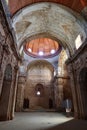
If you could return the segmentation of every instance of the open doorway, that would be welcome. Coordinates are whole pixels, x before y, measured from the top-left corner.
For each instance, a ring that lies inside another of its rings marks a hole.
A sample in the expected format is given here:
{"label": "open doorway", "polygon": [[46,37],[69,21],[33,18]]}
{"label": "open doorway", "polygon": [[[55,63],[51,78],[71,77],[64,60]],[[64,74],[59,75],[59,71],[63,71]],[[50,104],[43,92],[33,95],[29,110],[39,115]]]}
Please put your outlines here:
{"label": "open doorway", "polygon": [[49,99],[49,109],[52,109],[53,107],[53,101],[50,97]]}
{"label": "open doorway", "polygon": [[28,99],[24,98],[23,107],[24,109],[28,109],[29,107],[29,99],[27,98]]}

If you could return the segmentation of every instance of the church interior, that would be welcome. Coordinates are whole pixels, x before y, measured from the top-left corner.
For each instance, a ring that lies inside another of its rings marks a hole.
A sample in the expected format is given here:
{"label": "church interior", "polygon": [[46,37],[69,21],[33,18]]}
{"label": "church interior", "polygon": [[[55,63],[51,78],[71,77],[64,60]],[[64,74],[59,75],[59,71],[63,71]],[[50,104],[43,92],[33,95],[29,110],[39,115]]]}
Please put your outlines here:
{"label": "church interior", "polygon": [[[14,127],[14,130],[56,130],[60,129],[63,130],[76,129],[83,130],[87,130],[87,0],[13,0],[0,0],[0,130],[12,130]],[[52,124],[57,126],[53,128]],[[16,122],[18,127],[16,129]],[[66,123],[64,124],[65,119]],[[50,128],[47,127],[50,126]]]}

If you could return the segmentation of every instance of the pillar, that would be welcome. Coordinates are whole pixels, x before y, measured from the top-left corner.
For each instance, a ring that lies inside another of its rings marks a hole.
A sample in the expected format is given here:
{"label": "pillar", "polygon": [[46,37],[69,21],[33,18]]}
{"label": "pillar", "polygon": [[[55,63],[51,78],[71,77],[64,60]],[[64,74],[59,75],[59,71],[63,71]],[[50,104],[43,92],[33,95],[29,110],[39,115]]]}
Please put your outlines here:
{"label": "pillar", "polygon": [[26,78],[27,77],[23,75],[19,75],[18,81],[17,92],[16,106],[16,112],[21,112],[23,110],[23,106],[24,94],[24,90]]}
{"label": "pillar", "polygon": [[76,86],[76,80],[74,71],[73,66],[73,64],[69,64],[68,67],[68,69],[70,77],[70,82],[71,86],[70,84],[71,88],[72,94],[74,109],[74,116],[75,118],[79,118],[78,107],[77,95]]}
{"label": "pillar", "polygon": [[13,89],[12,102],[12,106],[11,115],[11,119],[15,118],[14,117],[15,107],[16,99],[17,89],[18,77],[18,67],[17,64],[14,68],[14,76]]}

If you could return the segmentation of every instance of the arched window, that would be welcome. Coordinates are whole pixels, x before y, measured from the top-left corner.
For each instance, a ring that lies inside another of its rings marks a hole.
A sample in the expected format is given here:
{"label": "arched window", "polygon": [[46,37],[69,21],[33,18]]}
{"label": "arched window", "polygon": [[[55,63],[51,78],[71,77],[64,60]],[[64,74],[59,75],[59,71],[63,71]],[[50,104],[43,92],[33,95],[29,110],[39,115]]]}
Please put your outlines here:
{"label": "arched window", "polygon": [[44,94],[44,89],[42,84],[37,84],[35,88],[35,92],[37,96],[43,96]]}

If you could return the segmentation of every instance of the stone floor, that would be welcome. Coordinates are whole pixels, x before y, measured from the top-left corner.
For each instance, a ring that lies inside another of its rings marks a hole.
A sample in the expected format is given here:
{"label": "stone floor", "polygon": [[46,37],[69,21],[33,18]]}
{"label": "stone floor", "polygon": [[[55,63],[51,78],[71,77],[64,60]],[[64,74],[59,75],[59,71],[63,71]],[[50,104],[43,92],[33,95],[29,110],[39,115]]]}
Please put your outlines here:
{"label": "stone floor", "polygon": [[78,120],[74,119],[71,117],[68,118],[64,115],[60,113],[54,112],[25,112],[21,113],[15,113],[15,117],[12,121],[0,122],[0,130],[87,130],[87,121],[85,120]]}

